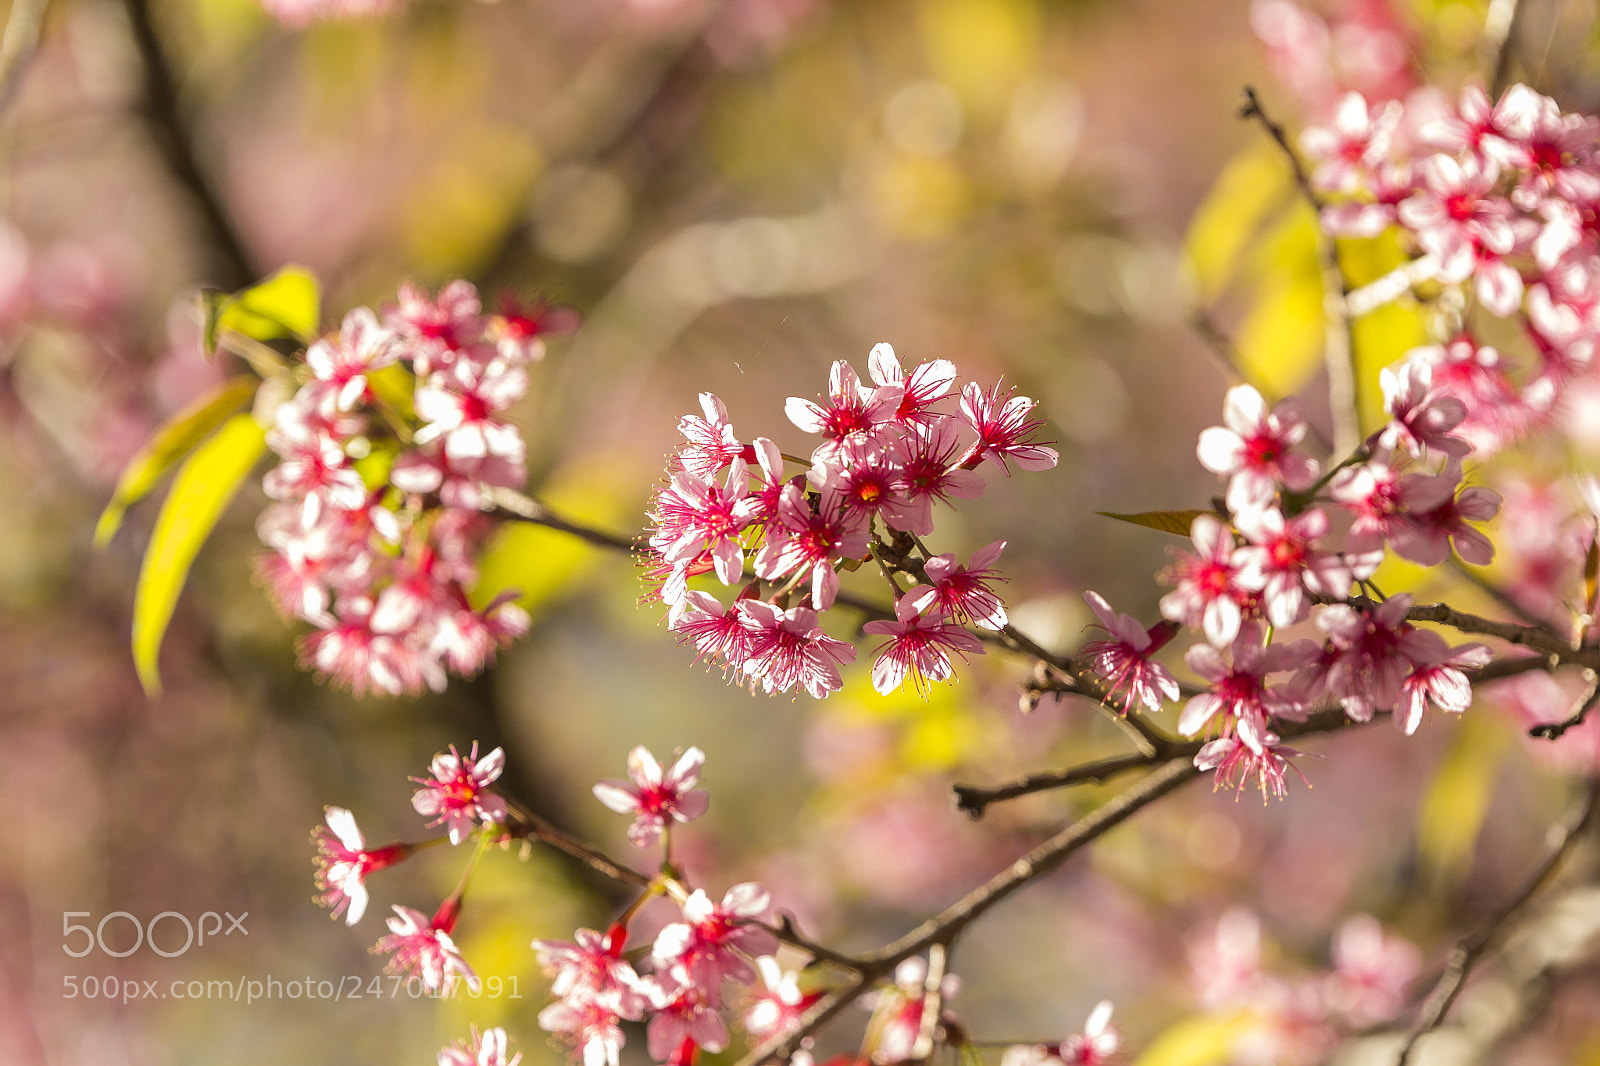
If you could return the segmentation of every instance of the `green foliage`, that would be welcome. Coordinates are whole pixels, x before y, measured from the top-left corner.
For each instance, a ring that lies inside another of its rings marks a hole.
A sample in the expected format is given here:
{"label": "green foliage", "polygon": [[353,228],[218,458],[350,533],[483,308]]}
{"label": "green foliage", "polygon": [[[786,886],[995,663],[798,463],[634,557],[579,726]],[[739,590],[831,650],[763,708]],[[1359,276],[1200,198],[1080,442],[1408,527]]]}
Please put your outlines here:
{"label": "green foliage", "polygon": [[1506,736],[1498,721],[1484,714],[1466,714],[1459,719],[1443,762],[1429,785],[1418,813],[1417,849],[1424,869],[1444,884],[1456,882],[1466,872],[1496,784],[1500,765],[1507,751]]}
{"label": "green foliage", "polygon": [[1144,527],[1184,537],[1189,537],[1193,523],[1198,517],[1214,513],[1208,510],[1161,510],[1126,514],[1122,513],[1100,511],[1096,513],[1102,516]]}
{"label": "green foliage", "polygon": [[250,416],[236,414],[184,462],[159,513],[137,582],[132,633],[133,654],[141,683],[149,696],[160,693],[158,665],[159,649],[179,595],[198,550],[265,449],[265,432]]}
{"label": "green foliage", "polygon": [[283,268],[258,284],[233,294],[225,294],[215,290],[201,290],[204,318],[202,344],[207,353],[214,352],[222,331],[232,331],[260,342],[289,338],[305,343],[314,337],[320,322],[320,286],[314,275],[305,268],[291,265]]}
{"label": "green foliage", "polygon": [[1250,1018],[1246,1013],[1229,1016],[1198,1016],[1181,1021],[1158,1036],[1135,1061],[1134,1066],[1212,1066],[1232,1061],[1236,1042],[1250,1029]]}
{"label": "green foliage", "polygon": [[97,548],[104,548],[119,529],[127,508],[145,496],[165,475],[223,423],[247,404],[256,392],[258,380],[240,375],[228,381],[195,401],[168,421],[128,463],[96,526],[94,541]]}

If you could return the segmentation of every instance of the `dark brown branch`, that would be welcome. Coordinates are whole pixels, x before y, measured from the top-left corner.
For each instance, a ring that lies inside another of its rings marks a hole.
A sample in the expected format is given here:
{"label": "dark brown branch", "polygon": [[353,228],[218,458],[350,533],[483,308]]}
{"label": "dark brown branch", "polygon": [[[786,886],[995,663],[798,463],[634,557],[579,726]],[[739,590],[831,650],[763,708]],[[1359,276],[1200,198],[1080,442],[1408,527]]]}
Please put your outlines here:
{"label": "dark brown branch", "polygon": [[1074,853],[1155,801],[1200,775],[1189,757],[1177,757],[1142,779],[1139,783],[1045,841],[996,876],[936,916],[930,918],[904,936],[863,958],[863,962],[893,965],[937,942],[948,943],[982,915],[1024,886],[1055,869]]}
{"label": "dark brown branch", "polygon": [[552,512],[539,501],[522,493],[498,487],[489,487],[486,496],[495,510],[513,518],[567,533],[595,546],[631,554],[636,546],[632,538],[600,530],[574,522]]}
{"label": "dark brown branch", "polygon": [[602,852],[580,841],[554,826],[546,820],[512,803],[509,810],[513,824],[508,827],[514,837],[523,837],[535,839],[577,859],[591,869],[611,879],[643,889],[652,886],[652,877],[613,860]]}
{"label": "dark brown branch", "polygon": [[1459,994],[1473,967],[1556,871],[1573,844],[1593,816],[1600,798],[1600,775],[1589,780],[1584,795],[1550,831],[1546,856],[1516,895],[1475,932],[1461,941],[1452,953],[1441,976],[1430,993],[1417,1023],[1409,1033],[1397,1057],[1397,1066],[1406,1066],[1418,1041],[1438,1028]]}
{"label": "dark brown branch", "polygon": [[1508,86],[1517,38],[1526,5],[1516,0],[1491,0],[1485,22],[1484,49],[1489,61],[1488,97],[1493,104]]}
{"label": "dark brown branch", "polygon": [[205,172],[195,152],[195,126],[181,106],[175,78],[153,22],[148,0],[123,0],[133,39],[142,67],[143,112],[151,138],[176,182],[187,192],[209,235],[209,242],[218,257],[211,280],[230,291],[242,288],[258,278],[258,272],[212,178]]}
{"label": "dark brown branch", "polygon": [[1570,730],[1582,724],[1600,703],[1600,679],[1593,678],[1594,671],[1589,671],[1591,678],[1588,691],[1578,708],[1572,715],[1562,721],[1535,725],[1528,730],[1528,735],[1536,739],[1556,741]]}
{"label": "dark brown branch", "polygon": [[1102,784],[1110,778],[1133,769],[1150,766],[1161,758],[1140,753],[1107,758],[1061,770],[1035,773],[1005,784],[988,788],[969,785],[957,785],[953,788],[957,809],[974,819],[980,818],[989,804],[1037,792],[1084,783]]}
{"label": "dark brown branch", "polygon": [[1326,324],[1324,357],[1328,381],[1329,404],[1333,423],[1333,453],[1341,455],[1354,451],[1360,441],[1359,418],[1355,385],[1353,323],[1348,306],[1349,282],[1339,261],[1337,245],[1322,223],[1323,200],[1315,191],[1299,158],[1282,127],[1265,113],[1253,88],[1246,85],[1243,90],[1245,101],[1237,113],[1240,119],[1255,119],[1280,149],[1290,165],[1296,185],[1313,211],[1318,262],[1324,290]]}

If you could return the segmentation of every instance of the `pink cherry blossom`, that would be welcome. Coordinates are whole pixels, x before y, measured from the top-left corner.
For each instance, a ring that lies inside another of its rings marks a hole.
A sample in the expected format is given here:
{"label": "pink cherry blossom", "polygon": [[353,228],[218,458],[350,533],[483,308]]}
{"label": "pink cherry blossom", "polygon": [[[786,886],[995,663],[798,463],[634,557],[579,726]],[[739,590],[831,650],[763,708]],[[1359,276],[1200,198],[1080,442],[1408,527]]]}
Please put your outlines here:
{"label": "pink cherry blossom", "polygon": [[708,555],[719,578],[725,584],[735,584],[743,574],[744,556],[739,535],[750,523],[760,504],[749,497],[746,464],[735,458],[729,463],[725,485],[719,486],[686,470],[675,475],[663,495],[672,499],[658,504],[656,511],[671,514],[671,525],[651,537],[651,544],[659,550],[666,561],[676,566],[685,565]]}
{"label": "pink cherry blossom", "polygon": [[698,591],[686,591],[683,602],[683,610],[670,627],[673,632],[682,635],[681,643],[693,643],[697,650],[696,661],[706,659],[723,665],[725,674],[730,680],[742,676],[744,664],[749,656],[751,633],[738,609],[725,610],[720,602],[710,594]]}
{"label": "pink cherry blossom", "polygon": [[1303,699],[1314,699],[1325,692],[1339,701],[1348,716],[1355,721],[1369,721],[1376,711],[1394,709],[1402,682],[1438,636],[1415,628],[1406,619],[1413,602],[1409,595],[1398,594],[1383,602],[1355,607],[1345,604],[1319,606],[1314,624],[1328,637],[1323,656],[1295,679]]}
{"label": "pink cherry blossom", "polygon": [[588,929],[577,929],[574,941],[533,940],[532,945],[537,953],[540,966],[552,980],[551,994],[575,1002],[599,1001],[606,1003],[619,1016],[631,1019],[640,1019],[649,998],[639,977],[623,954],[628,931],[621,925],[614,925],[604,934]]}
{"label": "pink cherry blossom", "polygon": [[766,692],[786,692],[798,685],[814,698],[820,699],[842,687],[839,665],[853,661],[857,652],[853,646],[828,636],[817,624],[815,611],[802,606],[785,610],[766,602],[750,600],[740,604],[740,618],[748,633],[749,650],[743,667],[752,684],[759,683]]}
{"label": "pink cherry blossom", "polygon": [[1248,543],[1234,553],[1233,560],[1239,567],[1236,579],[1240,587],[1258,593],[1265,616],[1274,626],[1287,626],[1305,617],[1308,593],[1342,598],[1347,595],[1352,580],[1349,567],[1338,555],[1317,549],[1330,528],[1327,516],[1320,508],[1312,508],[1288,519],[1278,509],[1270,508],[1236,515],[1236,524]]}
{"label": "pink cherry blossom", "polygon": [[901,596],[896,600],[894,621],[878,620],[867,622],[862,628],[866,633],[887,635],[890,639],[878,648],[872,674],[874,689],[885,694],[900,688],[909,675],[918,694],[926,696],[930,681],[949,680],[954,668],[950,652],[960,656],[984,653],[983,645],[974,635],[959,625],[944,622],[941,615],[920,613],[908,596]]}
{"label": "pink cherry blossom", "polygon": [[373,949],[374,953],[389,953],[386,971],[394,974],[418,976],[427,991],[438,992],[457,977],[463,978],[475,992],[480,988],[479,979],[462,957],[451,937],[459,911],[459,899],[453,896],[442,904],[431,920],[421,912],[399,905],[394,905],[395,916],[388,919],[389,935],[380,939]]}
{"label": "pink cherry blossom", "polygon": [[1413,456],[1421,456],[1426,448],[1448,455],[1463,456],[1470,450],[1470,445],[1452,432],[1466,419],[1467,409],[1462,400],[1433,388],[1433,362],[1413,351],[1397,372],[1390,367],[1379,371],[1385,409],[1391,418],[1378,437],[1378,446],[1391,450],[1403,448]]}
{"label": "pink cherry blossom", "polygon": [[1180,694],[1179,686],[1164,666],[1149,657],[1170,639],[1177,628],[1166,623],[1154,630],[1148,630],[1129,615],[1116,613],[1098,592],[1085,591],[1084,598],[1104,626],[1110,639],[1085,644],[1080,651],[1096,674],[1108,684],[1107,702],[1120,705],[1125,715],[1138,703],[1155,712],[1160,710],[1164,699],[1176,700]]}
{"label": "pink cherry blossom", "polygon": [[452,744],[447,753],[437,753],[430,766],[432,780],[414,777],[410,779],[423,786],[413,796],[413,806],[423,817],[432,818],[429,827],[445,824],[452,844],[461,844],[479,823],[490,824],[504,822],[507,807],[503,798],[485,790],[501,775],[504,764],[504,750],[498,746],[479,760],[476,740],[467,756],[461,756]]}
{"label": "pink cherry blossom", "polygon": [[1383,161],[1389,153],[1394,130],[1400,119],[1402,107],[1396,100],[1370,106],[1360,93],[1350,91],[1341,98],[1330,124],[1326,126],[1308,126],[1300,135],[1300,147],[1315,164],[1311,177],[1313,184],[1321,190],[1351,192],[1360,188],[1369,172]]}
{"label": "pink cherry blossom", "polygon": [[1234,535],[1224,523],[1209,515],[1196,516],[1191,526],[1191,539],[1197,550],[1195,555],[1175,551],[1175,562],[1161,574],[1161,581],[1177,586],[1159,602],[1163,616],[1189,628],[1201,630],[1214,646],[1227,646],[1237,636],[1246,608],[1254,602],[1255,594],[1240,583]]}
{"label": "pink cherry blossom", "polygon": [[842,360],[832,363],[826,407],[800,397],[789,397],[785,408],[788,418],[802,431],[826,436],[822,450],[829,451],[856,435],[873,435],[895,418],[904,397],[904,386],[896,384],[869,388],[861,384],[855,371],[848,362]]}
{"label": "pink cherry blossom", "polygon": [[958,564],[953,553],[941,554],[925,561],[924,570],[930,584],[913,587],[902,598],[912,604],[919,613],[940,612],[982,628],[998,632],[1005,629],[1008,619],[1003,603],[989,587],[990,582],[1004,580],[992,566],[1006,547],[1006,540],[997,540],[975,551],[965,566]]}
{"label": "pink cherry blossom", "polygon": [[821,992],[801,993],[796,972],[782,970],[774,956],[762,956],[755,961],[763,985],[753,996],[743,1016],[744,1028],[751,1038],[758,1041],[772,1040],[796,1031],[799,1027],[804,1011],[821,998]]}
{"label": "pink cherry blossom", "polygon": [[742,456],[745,448],[736,436],[725,405],[713,393],[705,392],[698,395],[705,418],[687,414],[679,419],[678,428],[685,441],[675,454],[683,470],[701,479],[710,480],[731,461]]}
{"label": "pink cherry blossom", "polygon": [[507,1037],[503,1028],[494,1027],[480,1033],[473,1025],[470,1039],[464,1042],[458,1041],[440,1050],[437,1059],[438,1066],[518,1066],[522,1058],[521,1052],[507,1059]]}
{"label": "pink cherry blossom", "polygon": [[1219,719],[1221,736],[1237,736],[1255,752],[1264,750],[1268,718],[1298,710],[1298,700],[1282,687],[1269,687],[1265,680],[1268,674],[1297,669],[1316,656],[1316,646],[1307,640],[1267,644],[1265,626],[1255,620],[1242,625],[1231,649],[1231,664],[1213,645],[1193,645],[1185,655],[1190,669],[1210,685],[1210,689],[1189,699],[1179,717],[1178,728],[1184,736],[1195,736]]}
{"label": "pink cherry blossom", "polygon": [[874,345],[868,359],[869,373],[878,386],[899,386],[903,388],[903,398],[894,415],[895,421],[908,428],[930,428],[939,418],[932,408],[951,391],[957,372],[954,364],[948,360],[937,360],[921,363],[907,377],[893,349],[887,342]]}
{"label": "pink cherry blossom", "polygon": [[1259,747],[1253,747],[1236,736],[1225,736],[1209,742],[1196,754],[1194,764],[1201,772],[1215,770],[1215,788],[1232,787],[1241,792],[1250,779],[1255,779],[1264,802],[1271,796],[1281,799],[1287,792],[1286,770],[1294,769],[1304,782],[1306,777],[1288,762],[1288,758],[1302,753],[1281,743],[1277,735],[1269,731],[1261,734]]}
{"label": "pink cherry blossom", "polygon": [[1407,1005],[1407,988],[1420,972],[1422,957],[1416,946],[1400,938],[1386,936],[1377,920],[1368,915],[1358,913],[1340,925],[1333,944],[1334,972],[1329,976],[1326,994],[1331,1006],[1345,1016],[1354,1027],[1365,1028],[1393,1020]]}
{"label": "pink cherry blossom", "polygon": [[1467,523],[1488,521],[1499,513],[1501,496],[1490,489],[1474,486],[1454,490],[1461,480],[1460,466],[1452,461],[1437,475],[1412,475],[1419,479],[1419,491],[1426,487],[1432,496],[1442,486],[1447,486],[1443,502],[1428,510],[1410,509],[1392,536],[1393,548],[1405,558],[1425,566],[1438,565],[1448,558],[1452,547],[1463,560],[1474,565],[1487,566],[1494,557],[1494,546],[1484,534]]}
{"label": "pink cherry blossom", "polygon": [[410,282],[403,282],[399,288],[397,305],[384,313],[384,325],[395,332],[404,343],[406,357],[414,361],[418,375],[425,375],[453,364],[458,350],[475,341],[482,335],[481,301],[474,286],[462,279],[447,284],[434,300],[423,289]]}
{"label": "pink cherry blossom", "polygon": [[528,385],[527,370],[497,358],[483,365],[472,361],[460,360],[447,372],[437,372],[415,390],[416,415],[426,424],[415,434],[415,443],[422,445],[436,439],[442,442],[444,456],[455,462],[495,457],[518,466],[524,461],[526,448],[518,428],[496,417],[525,395]]}
{"label": "pink cherry blossom", "polygon": [[1213,472],[1230,478],[1226,503],[1233,514],[1270,505],[1280,485],[1294,492],[1309,488],[1317,478],[1317,462],[1294,447],[1308,431],[1303,405],[1294,397],[1280,402],[1269,412],[1260,393],[1248,384],[1229,389],[1225,400],[1224,427],[1212,427],[1201,433],[1197,450],[1200,465]]}
{"label": "pink cherry blossom", "polygon": [[331,917],[338,918],[344,912],[346,924],[352,926],[360,920],[368,904],[369,895],[364,883],[367,876],[405,859],[414,850],[411,845],[400,843],[369,850],[351,812],[344,808],[331,806],[326,809],[326,828],[320,827],[313,832],[312,838],[318,849],[315,874],[316,886],[322,894],[317,897],[317,903],[331,908]]}
{"label": "pink cherry blossom", "polygon": [[1043,420],[1028,419],[1028,413],[1036,404],[1031,398],[1013,395],[1014,389],[1008,389],[1001,395],[1002,383],[997,383],[987,394],[975,383],[968,383],[961,395],[961,416],[978,435],[959,465],[969,468],[986,459],[996,462],[1006,476],[1010,476],[1008,458],[1022,469],[1032,471],[1053,468],[1059,460],[1059,453],[1053,448],[1031,440],[1045,424]]}
{"label": "pink cherry blossom", "polygon": [[779,946],[775,935],[755,922],[769,919],[772,907],[769,892],[758,883],[748,882],[731,886],[720,903],[713,903],[703,889],[696,889],[682,905],[683,921],[669,924],[658,934],[651,951],[659,973],[668,972],[684,985],[692,985],[712,996],[716,995],[724,978],[748,985],[757,978],[745,956],[771,955]]}
{"label": "pink cherry blossom", "polygon": [[903,529],[919,536],[931,535],[934,527],[932,505],[935,500],[948,503],[951,497],[970,499],[980,496],[984,488],[982,476],[970,469],[963,469],[957,457],[961,447],[957,429],[950,421],[941,421],[928,430],[905,435],[891,443],[889,453],[902,470],[899,489],[908,503],[896,513],[885,515],[885,520],[892,528]]}
{"label": "pink cherry blossom", "polygon": [[716,1008],[720,1003],[701,987],[681,981],[671,972],[647,979],[651,995],[650,1016],[647,1028],[647,1046],[652,1058],[665,1061],[686,1042],[714,1053],[724,1049],[728,1041],[728,1030]]}
{"label": "pink cherry blossom", "polygon": [[593,792],[603,805],[618,813],[635,815],[635,819],[628,831],[628,839],[636,848],[652,845],[671,821],[686,822],[704,815],[709,801],[708,793],[694,789],[705,755],[697,746],[675,755],[671,769],[665,770],[648,750],[640,746],[633,748],[628,757],[629,782],[607,780],[594,785]]}
{"label": "pink cherry blossom", "polygon": [[1474,642],[1447,649],[1443,639],[1430,633],[1435,639],[1411,655],[1416,666],[1401,684],[1396,710],[1396,721],[1407,735],[1415,733],[1430,703],[1447,713],[1460,714],[1472,703],[1473,692],[1465,670],[1482,667],[1490,661],[1492,654],[1487,646]]}
{"label": "pink cherry blossom", "polygon": [[775,581],[797,571],[810,574],[812,598],[818,610],[832,606],[840,582],[832,564],[841,559],[858,559],[867,555],[868,521],[858,514],[852,514],[837,506],[815,511],[799,488],[789,484],[779,498],[777,526],[769,528],[767,541],[754,560],[755,573],[765,580]]}
{"label": "pink cherry blossom", "polygon": [[567,1037],[578,1049],[584,1066],[619,1066],[620,1051],[627,1040],[619,1025],[621,1018],[615,1008],[602,999],[563,999],[546,1006],[538,1016],[539,1025],[547,1031]]}

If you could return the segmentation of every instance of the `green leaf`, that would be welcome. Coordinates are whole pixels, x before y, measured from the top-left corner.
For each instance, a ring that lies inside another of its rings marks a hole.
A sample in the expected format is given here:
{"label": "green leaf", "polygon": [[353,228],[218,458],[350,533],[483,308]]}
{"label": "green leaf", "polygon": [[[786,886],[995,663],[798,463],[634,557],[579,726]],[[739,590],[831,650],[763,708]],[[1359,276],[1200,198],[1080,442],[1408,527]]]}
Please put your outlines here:
{"label": "green leaf", "polygon": [[230,330],[259,342],[289,338],[308,343],[316,334],[320,321],[320,288],[314,275],[305,268],[291,265],[283,268],[258,284],[231,295],[212,290],[201,290],[204,321],[202,341],[206,353],[214,352],[221,331]]}
{"label": "green leaf", "polygon": [[1209,302],[1226,290],[1236,274],[1241,255],[1268,219],[1283,210],[1293,192],[1285,164],[1273,146],[1255,142],[1228,162],[1192,219],[1185,241],[1185,252],[1202,300]]}
{"label": "green leaf", "polygon": [[1252,1020],[1247,1012],[1229,1016],[1199,1016],[1186,1019],[1168,1028],[1149,1044],[1133,1066],[1212,1066],[1233,1061],[1239,1041],[1252,1028]]}
{"label": "green leaf", "polygon": [[159,649],[180,592],[198,550],[265,449],[265,432],[249,415],[234,415],[217,433],[198,448],[181,467],[158,516],[137,582],[132,633],[133,654],[140,681],[148,695],[160,694],[158,663]]}
{"label": "green leaf", "polygon": [[1106,517],[1159,531],[1186,537],[1191,536],[1191,528],[1195,519],[1203,515],[1215,516],[1214,512],[1207,510],[1162,510],[1127,514],[1101,511],[1096,513]]}
{"label": "green leaf", "polygon": [[127,464],[109,502],[99,518],[94,535],[95,547],[103,549],[119,529],[127,508],[148,493],[164,475],[228,418],[249,402],[259,383],[252,377],[239,375],[196,400],[166,422]]}
{"label": "green leaf", "polygon": [[1316,220],[1309,208],[1297,204],[1266,234],[1250,256],[1249,273],[1252,279],[1251,308],[1238,329],[1236,347],[1242,375],[1272,397],[1297,393],[1321,369],[1326,333],[1326,313],[1322,279],[1317,256]]}

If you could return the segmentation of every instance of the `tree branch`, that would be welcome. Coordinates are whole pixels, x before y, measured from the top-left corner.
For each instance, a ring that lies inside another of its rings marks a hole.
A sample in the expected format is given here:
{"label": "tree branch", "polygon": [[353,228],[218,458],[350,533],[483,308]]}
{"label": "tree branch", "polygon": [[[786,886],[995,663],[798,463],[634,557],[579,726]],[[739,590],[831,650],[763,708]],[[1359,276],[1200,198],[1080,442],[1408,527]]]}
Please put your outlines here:
{"label": "tree branch", "polygon": [[151,138],[176,182],[188,193],[209,234],[211,244],[218,257],[212,280],[229,291],[241,289],[260,276],[212,178],[207,175],[195,153],[195,126],[180,105],[177,82],[161,44],[147,0],[123,0],[134,42],[143,70],[143,112]]}
{"label": "tree branch", "polygon": [[1245,101],[1237,113],[1240,119],[1255,119],[1278,146],[1288,161],[1296,184],[1315,214],[1317,256],[1323,285],[1326,324],[1324,357],[1328,379],[1329,404],[1333,425],[1333,452],[1340,455],[1352,452],[1360,442],[1359,414],[1355,384],[1353,322],[1348,308],[1349,284],[1339,261],[1336,244],[1322,224],[1323,201],[1316,193],[1302,164],[1283,128],[1266,114],[1253,87],[1245,86],[1243,90]]}
{"label": "tree branch", "polygon": [[1038,772],[1004,784],[988,788],[970,785],[953,786],[957,809],[975,820],[981,817],[989,804],[1037,792],[1084,783],[1102,784],[1110,778],[1125,772],[1154,764],[1160,757],[1140,753],[1102,759],[1061,770]]}
{"label": "tree branch", "polygon": [[1461,990],[1470,971],[1511,922],[1556,871],[1572,845],[1593,816],[1600,799],[1600,775],[1588,780],[1585,794],[1547,834],[1548,853],[1519,892],[1475,932],[1461,941],[1451,955],[1443,973],[1425,1002],[1420,1018],[1408,1035],[1396,1059],[1397,1066],[1407,1066],[1418,1040],[1438,1028]]}

